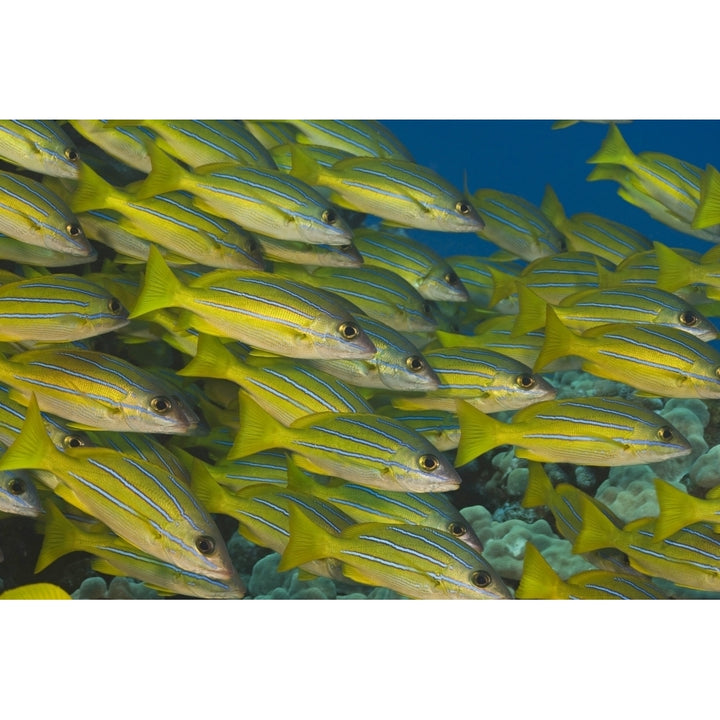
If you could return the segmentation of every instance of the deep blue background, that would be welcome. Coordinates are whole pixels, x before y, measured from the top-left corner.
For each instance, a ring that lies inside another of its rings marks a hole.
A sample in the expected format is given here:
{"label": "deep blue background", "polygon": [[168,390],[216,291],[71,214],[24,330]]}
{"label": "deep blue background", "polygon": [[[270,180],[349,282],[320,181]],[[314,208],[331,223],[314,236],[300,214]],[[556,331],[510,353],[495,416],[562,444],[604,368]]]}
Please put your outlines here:
{"label": "deep blue background", "polygon": [[[539,206],[547,183],[553,187],[568,216],[581,212],[591,212],[630,226],[649,237],[675,247],[690,247],[703,251],[711,247],[709,243],[675,231],[652,219],[643,211],[629,204],[616,194],[617,183],[610,181],[585,181],[593,166],[585,161],[597,151],[608,130],[607,124],[581,122],[561,130],[551,130],[552,121],[524,120],[381,120],[406,145],[418,163],[430,167],[462,190],[465,170],[471,193],[480,188],[491,188],[518,195]],[[617,125],[633,152],[662,152],[704,168],[708,162],[720,169],[720,121],[685,121],[645,120]],[[456,254],[490,255],[496,248],[473,234],[445,234],[413,230],[410,234],[445,256]]]}

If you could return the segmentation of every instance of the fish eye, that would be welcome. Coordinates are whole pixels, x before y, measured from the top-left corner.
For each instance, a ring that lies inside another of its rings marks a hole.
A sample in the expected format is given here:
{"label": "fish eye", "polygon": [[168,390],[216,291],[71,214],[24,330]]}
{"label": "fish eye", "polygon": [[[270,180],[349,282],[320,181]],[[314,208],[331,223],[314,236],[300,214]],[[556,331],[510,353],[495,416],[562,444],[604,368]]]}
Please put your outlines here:
{"label": "fish eye", "polygon": [[519,374],[516,379],[516,383],[520,388],[525,389],[529,389],[533,388],[536,384],[536,380],[533,375],[527,374]]}
{"label": "fish eye", "polygon": [[26,486],[25,482],[22,478],[18,477],[13,477],[8,484],[8,489],[11,494],[18,496],[22,494],[26,491]]}
{"label": "fish eye", "polygon": [[444,279],[446,283],[452,286],[459,284],[459,278],[454,271],[450,271],[445,274]]}
{"label": "fish eye", "polygon": [[720,380],[720,366],[716,368],[715,369],[715,374]]}
{"label": "fish eye", "polygon": [[112,296],[108,302],[108,309],[112,314],[117,315],[121,313],[122,309],[122,305],[118,299]]}
{"label": "fish eye", "polygon": [[667,442],[673,440],[674,436],[673,430],[668,426],[663,426],[657,430],[657,435],[660,440]]}
{"label": "fish eye", "polygon": [[353,340],[357,338],[360,334],[360,328],[355,324],[350,322],[346,322],[341,324],[338,329],[341,335],[345,340]]}
{"label": "fish eye", "polygon": [[426,302],[422,304],[422,313],[425,315],[431,315],[432,311],[432,306],[428,303]]}
{"label": "fish eye", "polygon": [[448,530],[452,535],[456,537],[460,537],[465,534],[467,530],[466,526],[461,523],[457,522],[451,522],[449,526],[448,525]]}
{"label": "fish eye", "polygon": [[69,235],[74,238],[83,236],[82,230],[79,225],[73,224],[69,224],[65,227]]}
{"label": "fish eye", "polygon": [[79,155],[76,149],[72,147],[67,147],[64,151],[64,155],[66,159],[73,163],[77,163],[79,159]]}
{"label": "fish eye", "polygon": [[406,360],[406,365],[410,371],[416,373],[422,371],[425,367],[425,363],[421,357],[415,355],[409,356]]}
{"label": "fish eye", "polygon": [[213,553],[216,546],[215,541],[212,537],[205,535],[201,535],[196,539],[195,543],[196,547],[201,554],[205,555],[209,555]]}
{"label": "fish eye", "polygon": [[161,415],[167,414],[171,410],[173,406],[171,400],[164,396],[156,396],[151,399],[150,403],[150,407],[156,412]]}
{"label": "fish eye", "polygon": [[62,443],[65,448],[75,448],[84,447],[86,444],[82,438],[77,435],[67,435],[63,437]]}
{"label": "fish eye", "polygon": [[700,322],[700,318],[698,316],[694,311],[690,310],[685,310],[680,314],[679,319],[682,324],[688,327],[694,327]]}
{"label": "fish eye", "polygon": [[436,470],[440,465],[439,461],[437,457],[431,454],[425,454],[420,457],[418,462],[421,469],[428,472],[432,472]]}
{"label": "fish eye", "polygon": [[486,587],[492,583],[492,578],[490,574],[486,571],[475,571],[471,576],[471,581],[476,587],[481,588]]}
{"label": "fish eye", "polygon": [[458,212],[463,215],[469,215],[472,210],[471,206],[463,200],[457,202],[455,207]]}
{"label": "fish eye", "polygon": [[328,224],[333,225],[337,222],[338,218],[337,214],[334,210],[330,209],[326,209],[322,214],[322,221]]}

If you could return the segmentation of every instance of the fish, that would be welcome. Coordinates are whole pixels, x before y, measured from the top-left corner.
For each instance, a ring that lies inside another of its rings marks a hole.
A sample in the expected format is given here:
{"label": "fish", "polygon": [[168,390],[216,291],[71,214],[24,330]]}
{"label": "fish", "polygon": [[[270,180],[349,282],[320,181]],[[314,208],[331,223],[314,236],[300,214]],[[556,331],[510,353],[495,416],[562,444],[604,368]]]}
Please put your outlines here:
{"label": "fish", "polygon": [[688,526],[702,522],[712,524],[717,532],[720,527],[720,488],[714,487],[708,490],[704,498],[696,497],[657,477],[654,482],[659,508],[659,513],[654,526],[653,538],[658,541],[666,539]]}
{"label": "fish", "polygon": [[[174,192],[142,200],[135,200],[132,194],[112,186],[86,164],[82,164],[79,171],[79,185],[70,198],[70,206],[75,213],[85,213],[92,210],[107,209],[120,214],[113,225],[148,242],[164,247],[168,252],[210,267],[261,269],[264,264],[256,239],[229,221],[217,218],[194,207],[190,196],[182,192]],[[142,253],[143,258],[147,259],[147,253]]]}
{"label": "fish", "polygon": [[143,173],[149,173],[153,166],[146,146],[146,142],[153,142],[155,138],[154,134],[146,128],[130,126],[113,126],[110,121],[102,120],[83,119],[68,121],[75,131],[108,154],[126,165]]}
{"label": "fish", "polygon": [[72,598],[67,592],[57,585],[52,583],[33,583],[9,589],[0,594],[0,600],[71,600]]}
{"label": "fish", "polygon": [[[468,255],[455,255],[448,258],[449,263],[461,280],[469,295],[469,302],[480,308],[491,309],[490,300],[493,293],[494,283],[492,275],[492,269],[496,269],[505,274],[519,275],[522,269],[516,262],[501,262],[478,256]],[[511,314],[517,312],[517,308],[505,303],[500,307],[494,309],[498,312],[507,312]]]}
{"label": "fish", "polygon": [[296,241],[279,240],[255,233],[255,239],[259,246],[264,259],[271,262],[290,263],[305,265],[340,267],[360,267],[363,263],[363,258],[351,242],[345,245],[329,245]]}
{"label": "fish", "polygon": [[581,553],[605,547],[613,547],[626,554],[632,567],[650,577],[663,578],[683,587],[717,592],[720,588],[720,536],[714,532],[713,526],[707,523],[695,523],[682,529],[663,540],[654,540],[655,517],[641,518],[626,525],[621,530],[609,521],[605,515],[592,504],[586,504],[583,509],[583,526],[573,545],[573,551]]}
{"label": "fish", "polygon": [[565,242],[562,235],[540,209],[520,196],[490,188],[483,188],[475,191],[472,196],[473,202],[486,226],[478,231],[479,236],[518,257],[530,261],[565,250]]}
{"label": "fish", "polygon": [[461,540],[479,552],[483,550],[482,544],[471,526],[444,493],[420,493],[383,491],[348,482],[337,484],[331,482],[327,484],[318,481],[298,468],[289,457],[287,477],[288,487],[328,502],[342,510],[356,522],[379,522],[393,524],[401,523],[431,527],[444,531]]}
{"label": "fish", "polygon": [[[17,471],[8,471],[0,472],[0,512],[20,516],[37,517],[44,512],[43,506],[30,473],[26,471],[21,470]],[[6,449],[0,448],[0,454]]]}
{"label": "fish", "polygon": [[309,414],[321,412],[372,412],[372,408],[358,392],[335,377],[309,365],[301,360],[277,357],[270,358],[264,357],[253,363],[252,356],[242,357],[234,353],[216,337],[200,334],[196,355],[185,367],[178,371],[177,375],[227,379],[243,388],[263,409],[285,425],[289,425],[296,420]]}
{"label": "fish", "polygon": [[366,585],[386,587],[410,598],[421,599],[510,599],[512,595],[500,576],[478,552],[451,534],[429,527],[410,525],[398,525],[372,522],[351,525],[336,534],[318,526],[302,509],[290,507],[290,537],[277,569],[283,571],[312,560],[330,557],[340,562],[342,574],[349,579]]}
{"label": "fish", "polygon": [[450,462],[423,437],[398,422],[373,413],[319,413],[305,416],[286,427],[273,418],[240,390],[239,397],[239,412],[240,428],[227,459],[236,459],[274,448],[281,448],[290,452],[297,465],[305,470],[344,479],[355,483],[386,490],[421,492],[432,492],[458,489],[460,478]]}
{"label": "fish", "polygon": [[241,341],[259,349],[291,357],[370,358],[375,354],[375,347],[353,316],[338,305],[331,295],[302,283],[258,271],[211,271],[184,286],[174,275],[155,248],[151,248],[141,292],[129,316],[131,320],[152,311],[168,307],[180,307],[189,312],[184,314],[184,325],[206,333]]}
{"label": "fish", "polygon": [[53,267],[60,267],[64,268],[75,265],[90,263],[97,259],[97,252],[95,248],[91,248],[87,255],[80,256],[29,244],[10,237],[6,235],[0,234],[0,259],[32,266]]}
{"label": "fish", "polygon": [[645,235],[626,225],[602,217],[593,213],[577,213],[570,217],[566,215],[563,207],[551,186],[547,185],[540,208],[565,238],[567,249],[571,251],[592,253],[616,265],[629,256],[652,248],[652,242]]}
{"label": "fish", "polygon": [[720,230],[720,174],[716,168],[709,163],[703,173],[701,179],[700,196],[697,209],[692,219],[691,224],[693,228],[700,229],[713,228],[714,232]]}
{"label": "fish", "polygon": [[[354,154],[343,150],[325,145],[311,144],[303,143],[302,150],[322,166],[327,167],[331,166],[340,160],[355,156]],[[292,170],[292,148],[296,143],[287,142],[270,147],[270,153],[274,162],[278,169],[290,174]]]}
{"label": "fish", "polygon": [[121,537],[139,549],[188,570],[227,580],[235,573],[221,535],[214,522],[183,482],[159,466],[107,448],[80,447],[57,450],[44,428],[36,400],[32,394],[23,428],[19,436],[0,458],[0,470],[35,469],[50,470],[62,479],[53,491],[72,505],[100,520]]}
{"label": "fish", "polygon": [[404,409],[435,409],[455,412],[456,400],[461,398],[477,409],[487,413],[520,408],[542,400],[548,400],[555,397],[556,391],[554,387],[524,364],[496,352],[468,346],[455,347],[425,351],[424,356],[439,379],[438,388],[420,395],[405,395],[391,398],[392,405]]}
{"label": "fish", "polygon": [[405,233],[392,232],[384,228],[374,229],[361,227],[353,232],[353,244],[361,255],[365,264],[384,268],[400,276],[413,286],[421,296],[427,299],[452,302],[465,302],[469,300],[469,295],[458,275],[446,260],[425,245],[413,239]]}
{"label": "fish", "polygon": [[[228,515],[239,522],[238,533],[254,544],[282,553],[290,539],[289,516],[291,506],[301,507],[312,516],[319,525],[331,532],[337,532],[353,523],[352,519],[338,507],[306,493],[272,485],[252,486],[244,490],[232,491],[222,486],[214,479],[207,465],[195,459],[192,468],[192,489],[212,513]],[[302,570],[311,574],[340,580],[344,579],[333,559],[319,558],[300,565]]]}
{"label": "fish", "polygon": [[136,432],[154,432],[172,434],[183,434],[192,432],[198,427],[199,419],[187,401],[177,391],[155,375],[119,357],[97,351],[57,349],[49,347],[16,354],[8,359],[0,360],[0,380],[11,387],[10,398],[26,405],[35,393],[41,410],[55,414],[69,421],[70,426],[79,429],[103,429]]}
{"label": "fish", "polygon": [[340,150],[355,156],[366,157],[368,156],[413,161],[413,157],[403,143],[382,123],[372,120],[294,120],[288,121],[296,133],[297,142],[321,145]]}
{"label": "fish", "polygon": [[136,201],[177,190],[186,190],[192,193],[195,206],[199,209],[232,221],[246,230],[281,239],[345,246],[351,239],[351,231],[342,217],[321,194],[305,183],[280,171],[225,163],[205,165],[194,171],[186,170],[155,146],[150,146],[149,151],[154,169],[134,192]]}
{"label": "fish", "polygon": [[93,251],[76,217],[64,200],[39,182],[16,174],[0,171],[0,232],[16,240],[43,248],[84,258],[89,258]]}
{"label": "fish", "polygon": [[52,120],[0,120],[0,159],[17,165],[27,170],[55,177],[77,179],[80,156],[75,145],[57,122]]}
{"label": "fish", "polygon": [[446,332],[441,330],[436,331],[437,340],[442,346],[449,348],[461,346],[484,348],[512,358],[532,368],[544,341],[544,334],[543,330],[532,331],[519,336],[513,336],[512,332],[516,319],[510,315],[496,315],[485,320],[476,326],[473,335]]}
{"label": "fish", "polygon": [[138,549],[105,528],[89,531],[67,518],[51,500],[47,505],[43,542],[36,562],[35,573],[39,573],[65,554],[80,551],[89,553],[97,557],[91,564],[94,571],[114,575],[127,575],[164,594],[178,595],[214,599],[239,599],[245,596],[247,589],[236,572],[226,579],[210,577],[198,572],[186,570]]}
{"label": "fish", "polygon": [[367,359],[310,359],[312,365],[352,385],[364,388],[421,391],[431,390],[438,387],[439,379],[421,352],[404,334],[375,319],[363,314],[355,314],[356,319],[377,350],[372,357]]}
{"label": "fish", "polygon": [[456,466],[462,466],[491,449],[506,444],[515,444],[515,455],[520,458],[542,462],[565,462],[583,465],[608,466],[654,463],[689,454],[692,449],[687,439],[664,418],[646,409],[639,404],[612,398],[582,397],[547,400],[535,403],[516,412],[509,423],[503,423],[474,408],[464,400],[458,400],[457,409],[461,427],[461,437],[455,461]]}
{"label": "fish", "polygon": [[420,332],[433,331],[437,326],[430,303],[418,293],[416,289],[400,276],[389,270],[375,266],[366,265],[352,269],[332,267],[317,267],[309,268],[296,265],[275,264],[274,271],[280,276],[310,285],[334,294],[352,304],[349,309],[357,308],[364,314],[382,322],[394,329],[403,332]]}
{"label": "fish", "polygon": [[668,598],[650,579],[640,578],[636,575],[624,574],[602,570],[591,570],[578,573],[563,581],[533,543],[528,542],[525,547],[523,571],[515,597],[519,599],[590,599],[599,600],[666,599]]}
{"label": "fish", "polygon": [[627,384],[643,393],[667,397],[679,397],[720,398],[720,351],[693,335],[673,327],[659,328],[652,324],[612,323],[591,328],[580,334],[568,329],[549,306],[545,331],[545,342],[533,368],[537,372],[550,365],[554,360],[574,356],[580,357],[582,370],[604,378]]}
{"label": "fish", "polygon": [[297,145],[292,148],[292,175],[313,186],[319,185],[331,190],[330,200],[343,208],[382,217],[386,221],[413,228],[446,232],[477,232],[486,226],[469,200],[457,189],[431,169],[406,160],[370,157],[355,157],[339,161],[331,167],[323,167]]}
{"label": "fish", "polygon": [[[653,323],[659,328],[668,327],[677,328],[707,341],[717,338],[719,333],[712,323],[696,308],[681,298],[655,287],[638,286],[633,288],[613,288],[581,291],[568,296],[552,308],[568,329],[583,332],[592,327],[610,323]],[[547,303],[531,290],[520,285],[518,289],[520,310],[512,331],[512,335],[521,335],[545,327]]]}
{"label": "fish", "polygon": [[129,125],[149,130],[155,138],[155,144],[165,152],[180,160],[191,168],[216,163],[232,162],[238,164],[275,170],[276,166],[269,152],[240,122],[232,120],[197,120],[193,119],[171,120],[154,120],[134,120],[112,121],[112,127]]}
{"label": "fish", "polygon": [[128,326],[128,311],[120,300],[101,286],[80,276],[64,273],[23,279],[0,286],[0,340],[8,342],[61,343],[90,338]]}
{"label": "fish", "polygon": [[460,428],[456,413],[442,410],[405,410],[389,405],[384,405],[375,410],[380,414],[399,421],[404,425],[414,430],[430,441],[435,448],[441,451],[457,449],[460,437]]}

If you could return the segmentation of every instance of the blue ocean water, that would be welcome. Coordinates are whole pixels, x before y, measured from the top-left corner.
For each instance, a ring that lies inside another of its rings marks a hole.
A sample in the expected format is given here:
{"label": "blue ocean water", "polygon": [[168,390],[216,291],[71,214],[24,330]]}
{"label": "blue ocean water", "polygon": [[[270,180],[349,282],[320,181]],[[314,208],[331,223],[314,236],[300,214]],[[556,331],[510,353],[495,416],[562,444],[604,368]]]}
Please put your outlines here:
{"label": "blue ocean water", "polygon": [[[563,129],[552,130],[553,120],[381,120],[408,147],[417,162],[431,168],[461,189],[466,171],[469,191],[490,188],[518,195],[539,206],[547,183],[553,187],[568,216],[581,212],[591,212],[631,227],[651,238],[673,247],[689,247],[703,252],[710,247],[708,243],[668,228],[616,195],[617,183],[608,180],[589,182],[585,179],[594,166],[585,163],[598,149],[608,130],[607,124],[582,122]],[[720,168],[720,121],[641,120],[617,125],[633,152],[662,152],[704,168],[708,163]],[[444,256],[456,254],[490,254],[497,248],[472,234],[448,234],[414,230],[411,234]]]}

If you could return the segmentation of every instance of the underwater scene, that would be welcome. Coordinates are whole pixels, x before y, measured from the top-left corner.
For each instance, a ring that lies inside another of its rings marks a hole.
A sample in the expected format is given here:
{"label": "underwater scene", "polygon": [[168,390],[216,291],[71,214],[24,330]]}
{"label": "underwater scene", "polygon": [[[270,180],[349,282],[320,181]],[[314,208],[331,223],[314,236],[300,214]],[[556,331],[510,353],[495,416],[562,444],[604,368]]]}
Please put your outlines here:
{"label": "underwater scene", "polygon": [[0,120],[0,599],[720,599],[720,121],[598,120],[123,120]]}

